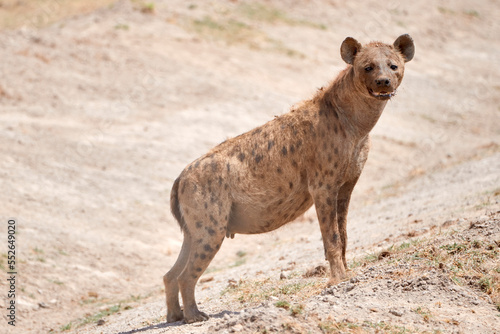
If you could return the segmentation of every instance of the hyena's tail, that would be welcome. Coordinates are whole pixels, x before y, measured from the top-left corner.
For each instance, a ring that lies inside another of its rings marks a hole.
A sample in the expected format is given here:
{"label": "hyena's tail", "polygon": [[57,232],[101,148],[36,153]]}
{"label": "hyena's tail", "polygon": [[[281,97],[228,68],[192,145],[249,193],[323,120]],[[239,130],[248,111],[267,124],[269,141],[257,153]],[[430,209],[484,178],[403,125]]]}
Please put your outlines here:
{"label": "hyena's tail", "polygon": [[180,227],[183,232],[185,231],[185,224],[184,220],[180,211],[180,204],[178,198],[178,190],[180,181],[180,177],[175,180],[175,181],[172,188],[170,197],[170,201],[171,211],[173,215],[176,219]]}

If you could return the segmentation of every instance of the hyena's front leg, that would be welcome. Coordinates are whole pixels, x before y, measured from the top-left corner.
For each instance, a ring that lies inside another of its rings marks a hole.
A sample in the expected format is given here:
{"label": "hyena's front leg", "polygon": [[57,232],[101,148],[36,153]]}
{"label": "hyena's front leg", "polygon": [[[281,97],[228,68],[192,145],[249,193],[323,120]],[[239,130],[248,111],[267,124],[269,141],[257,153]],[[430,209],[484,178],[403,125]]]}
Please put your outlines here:
{"label": "hyena's front leg", "polygon": [[342,246],[342,259],[345,269],[347,269],[346,253],[347,243],[347,229],[346,231],[348,209],[350,201],[351,194],[355,185],[357,181],[357,177],[354,181],[348,182],[343,185],[339,191],[337,201],[337,217],[338,227],[340,235]]}
{"label": "hyena's front leg", "polygon": [[312,190],[313,196],[316,209],[325,250],[326,257],[330,265],[331,273],[331,277],[330,284],[338,284],[345,276],[345,268],[342,259],[342,242],[337,221],[337,192],[322,188]]}

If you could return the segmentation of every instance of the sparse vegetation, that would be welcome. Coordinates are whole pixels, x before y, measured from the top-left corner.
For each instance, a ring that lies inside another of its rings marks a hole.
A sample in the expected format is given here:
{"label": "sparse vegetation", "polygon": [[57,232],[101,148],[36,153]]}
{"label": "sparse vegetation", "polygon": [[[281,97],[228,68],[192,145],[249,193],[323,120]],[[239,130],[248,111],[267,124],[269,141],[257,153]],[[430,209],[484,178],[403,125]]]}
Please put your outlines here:
{"label": "sparse vegetation", "polygon": [[83,319],[78,325],[79,326],[84,325],[90,323],[96,323],[101,319],[107,316],[109,316],[120,311],[121,309],[121,304],[119,304],[109,307],[104,310],[99,312],[92,315],[90,315]]}
{"label": "sparse vegetation", "polygon": [[290,303],[286,301],[279,301],[275,303],[275,306],[279,308],[282,308],[288,310],[290,307]]}
{"label": "sparse vegetation", "polygon": [[251,49],[282,53],[288,56],[302,58],[306,56],[300,52],[288,47],[281,41],[270,37],[264,32],[250,24],[236,18],[220,17],[215,18],[207,15],[201,19],[187,20],[186,28],[192,30],[200,36],[206,39],[217,40],[222,41],[229,45],[245,45]]}
{"label": "sparse vegetation", "polygon": [[241,14],[251,20],[256,21],[264,22],[270,24],[286,24],[292,26],[305,26],[318,29],[325,30],[327,29],[326,25],[302,19],[297,19],[290,17],[287,13],[269,5],[255,2],[243,2],[238,8],[238,13]]}
{"label": "sparse vegetation", "polygon": [[72,328],[72,324],[71,322],[65,325],[61,326],[60,330],[63,331],[67,331],[71,329]]}
{"label": "sparse vegetation", "polygon": [[268,278],[263,280],[241,281],[237,284],[231,284],[221,292],[221,296],[228,296],[246,305],[253,306],[268,300],[272,297],[279,298],[281,302],[299,302],[311,296],[319,293],[324,286],[324,281],[317,278],[308,279],[308,280],[301,278],[285,280],[272,280]]}
{"label": "sparse vegetation", "polygon": [[[471,285],[489,295],[500,311],[500,277],[498,263],[500,259],[500,241],[491,241],[466,238],[456,231],[444,235],[427,239],[414,239],[396,246],[394,245],[377,254],[369,254],[363,260],[356,259],[350,263],[350,268],[355,268],[379,261],[391,261],[399,264],[421,262],[424,268],[432,267],[446,271],[452,280],[460,285]],[[453,238],[454,242],[439,241],[449,237]],[[474,222],[470,228],[476,228]],[[379,255],[386,252],[385,256]],[[391,259],[383,259],[388,256]]]}

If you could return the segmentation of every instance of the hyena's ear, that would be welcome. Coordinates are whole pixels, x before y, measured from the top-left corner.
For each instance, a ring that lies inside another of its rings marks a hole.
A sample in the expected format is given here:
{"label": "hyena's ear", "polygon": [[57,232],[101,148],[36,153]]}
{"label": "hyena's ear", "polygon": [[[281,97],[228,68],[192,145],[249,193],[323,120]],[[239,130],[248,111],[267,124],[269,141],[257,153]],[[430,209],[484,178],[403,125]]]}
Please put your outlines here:
{"label": "hyena's ear", "polygon": [[356,54],[360,51],[362,47],[360,43],[355,39],[351,37],[347,37],[342,43],[340,51],[342,59],[347,63],[352,65],[354,61]]}
{"label": "hyena's ear", "polygon": [[396,49],[397,50],[402,54],[405,62],[408,62],[413,59],[415,51],[415,48],[413,40],[410,35],[406,34],[399,36],[393,44]]}

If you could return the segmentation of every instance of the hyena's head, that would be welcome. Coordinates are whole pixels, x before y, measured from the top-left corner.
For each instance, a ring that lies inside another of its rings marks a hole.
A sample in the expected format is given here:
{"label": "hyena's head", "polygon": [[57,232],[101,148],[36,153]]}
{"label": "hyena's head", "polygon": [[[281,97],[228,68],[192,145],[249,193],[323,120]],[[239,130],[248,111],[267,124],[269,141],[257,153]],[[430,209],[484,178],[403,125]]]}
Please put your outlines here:
{"label": "hyena's head", "polygon": [[363,93],[377,99],[384,100],[390,99],[395,93],[403,78],[405,62],[409,61],[413,58],[415,50],[414,44],[412,39],[407,33],[397,38],[395,42],[391,45],[379,42],[372,42],[364,46],[353,38],[349,37],[345,39],[341,46],[341,55],[343,60],[347,63],[353,66],[356,87]]}

